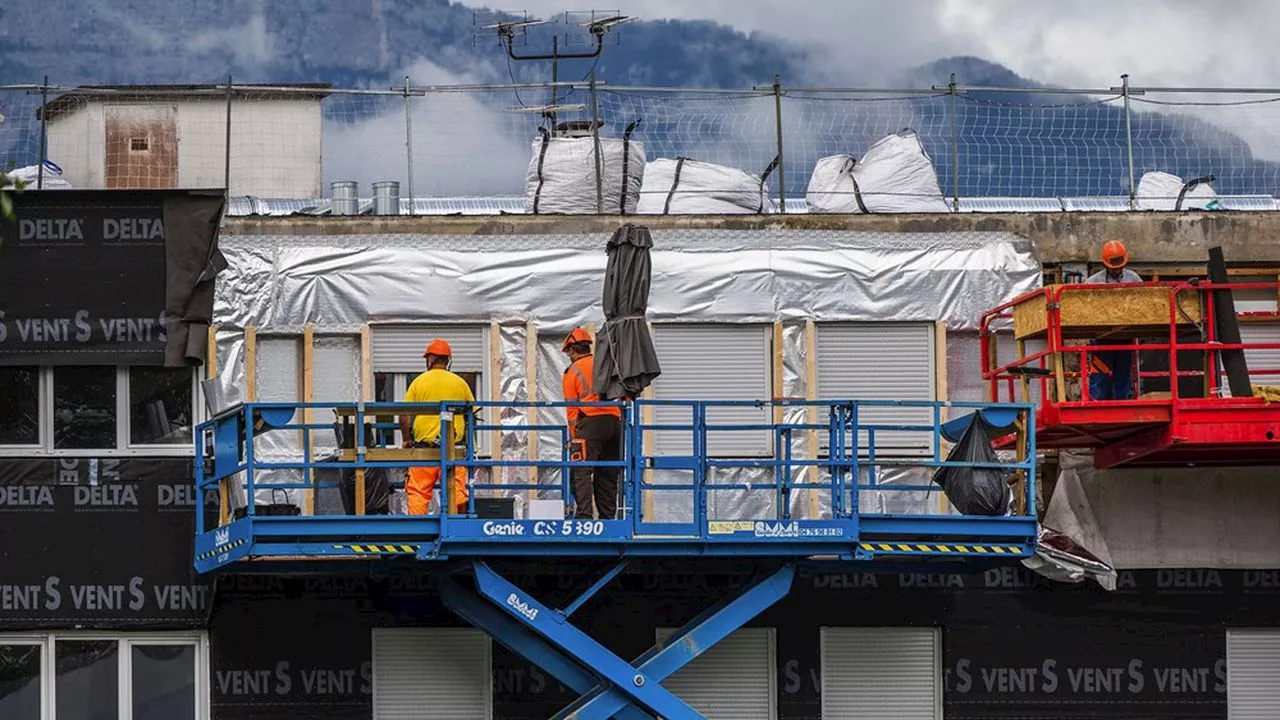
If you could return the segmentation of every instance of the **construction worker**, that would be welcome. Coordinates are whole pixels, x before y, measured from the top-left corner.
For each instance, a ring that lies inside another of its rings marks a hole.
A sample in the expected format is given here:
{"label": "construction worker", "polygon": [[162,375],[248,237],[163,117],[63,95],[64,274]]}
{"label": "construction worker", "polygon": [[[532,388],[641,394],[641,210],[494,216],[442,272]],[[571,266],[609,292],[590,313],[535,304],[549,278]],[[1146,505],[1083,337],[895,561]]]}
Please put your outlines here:
{"label": "construction worker", "polygon": [[[450,344],[441,339],[435,339],[426,348],[423,355],[427,370],[415,378],[409,386],[403,402],[436,404],[444,402],[473,403],[475,399],[471,389],[464,379],[448,370],[452,355]],[[409,514],[426,514],[434,491],[440,479],[441,471],[437,464],[410,467],[405,487]],[[400,415],[399,420],[404,439],[404,447],[442,447],[440,415],[414,415]],[[449,489],[449,507],[460,513],[464,512],[468,495],[466,467],[455,467],[454,478]],[[445,442],[461,443],[465,436],[466,426],[464,413],[455,411],[451,432]]]}
{"label": "construction worker", "polygon": [[[621,408],[616,406],[579,407],[569,406],[567,410],[571,447],[571,461],[619,461],[623,458]],[[593,502],[598,519],[616,519],[620,467],[575,467],[570,473],[576,505],[575,518],[591,518]],[[562,348],[572,362],[563,375],[563,393],[566,401],[601,402],[592,388],[594,363],[590,336],[580,327],[572,330],[565,338]]]}
{"label": "construction worker", "polygon": [[[1112,350],[1094,353],[1090,360],[1089,396],[1093,400],[1126,400],[1132,397],[1132,370],[1134,362],[1134,353],[1130,350]],[[1127,249],[1120,240],[1110,240],[1103,245],[1100,257],[1105,268],[1086,279],[1086,284],[1131,283],[1143,282],[1139,275],[1126,267],[1129,260]],[[1131,341],[1114,340],[1113,344],[1127,344]]]}

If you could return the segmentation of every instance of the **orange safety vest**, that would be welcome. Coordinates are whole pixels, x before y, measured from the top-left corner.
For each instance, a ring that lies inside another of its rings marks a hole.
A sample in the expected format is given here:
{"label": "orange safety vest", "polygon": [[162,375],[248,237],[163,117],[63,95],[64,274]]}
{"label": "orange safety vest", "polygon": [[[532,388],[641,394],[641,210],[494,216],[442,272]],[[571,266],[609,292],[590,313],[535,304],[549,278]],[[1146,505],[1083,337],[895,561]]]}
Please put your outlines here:
{"label": "orange safety vest", "polygon": [[[566,401],[600,402],[599,396],[592,390],[592,376],[594,363],[592,355],[587,355],[572,363],[563,375],[563,393]],[[621,409],[615,406],[603,407],[582,407],[568,406],[566,411],[570,426],[574,424],[579,414],[592,416],[603,415],[621,416]]]}

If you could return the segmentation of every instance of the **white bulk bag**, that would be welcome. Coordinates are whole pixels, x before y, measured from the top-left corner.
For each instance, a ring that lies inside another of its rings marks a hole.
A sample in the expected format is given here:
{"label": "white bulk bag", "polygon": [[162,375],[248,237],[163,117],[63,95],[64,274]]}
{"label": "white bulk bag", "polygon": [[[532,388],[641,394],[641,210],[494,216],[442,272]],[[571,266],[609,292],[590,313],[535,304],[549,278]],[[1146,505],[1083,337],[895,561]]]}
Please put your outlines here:
{"label": "white bulk bag", "polygon": [[815,166],[806,194],[806,201],[809,213],[944,213],[952,211],[941,191],[935,168],[917,133],[907,129],[880,139],[870,147],[860,162],[849,155],[837,155],[821,158]]}
{"label": "white bulk bag", "polygon": [[738,169],[685,158],[670,159],[662,158],[649,163],[645,169],[644,180],[637,209],[637,214],[752,214],[776,212],[776,206],[766,191],[764,182],[775,166],[771,164],[762,177]]}
{"label": "white bulk bag", "polygon": [[1222,209],[1217,194],[1210,184],[1212,176],[1205,182],[1199,182],[1190,186],[1179,177],[1169,173],[1154,171],[1143,174],[1136,190],[1137,209],[1160,211]]}
{"label": "white bulk bag", "polygon": [[43,179],[40,178],[40,165],[22,167],[6,173],[11,179],[24,183],[27,189],[35,190],[39,184],[41,189],[72,189],[72,185],[62,177],[63,170],[56,164],[47,160],[42,163],[44,167]]}
{"label": "white bulk bag", "polygon": [[[596,156],[595,139],[591,137],[549,137],[545,135],[532,142],[532,156],[527,173],[525,193],[525,212],[532,214],[595,214],[597,210]],[[635,214],[645,170],[644,144],[628,139],[635,124],[628,127],[623,139],[600,138],[602,212],[606,214]]]}

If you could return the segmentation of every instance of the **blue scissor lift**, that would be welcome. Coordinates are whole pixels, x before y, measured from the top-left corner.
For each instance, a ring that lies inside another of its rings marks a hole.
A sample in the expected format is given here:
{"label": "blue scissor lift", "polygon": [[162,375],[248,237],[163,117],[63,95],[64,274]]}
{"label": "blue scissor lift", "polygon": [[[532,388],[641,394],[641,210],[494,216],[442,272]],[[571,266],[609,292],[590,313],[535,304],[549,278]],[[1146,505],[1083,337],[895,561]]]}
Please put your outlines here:
{"label": "blue scissor lift", "polygon": [[[248,403],[230,409],[196,428],[197,491],[220,493],[222,509],[214,523],[198,510],[194,563],[200,573],[384,573],[430,566],[443,604],[470,623],[581,695],[556,718],[702,718],[696,711],[663,687],[661,682],[788,594],[798,564],[832,569],[853,563],[866,570],[950,561],[972,565],[1011,562],[1033,555],[1038,527],[1034,512],[1035,441],[1032,405],[869,401],[783,401],[735,402],[638,400],[624,405],[625,459],[611,464],[622,469],[620,520],[486,518],[477,516],[477,496],[520,493],[557,497],[570,505],[569,471],[589,464],[570,460],[566,428],[533,421],[520,425],[482,422],[492,409],[519,409],[528,416],[565,403],[492,403],[421,405],[398,403]],[[720,557],[755,563],[757,575],[633,661],[620,657],[570,622],[572,614],[622,572],[628,559],[685,558],[690,569]],[[363,515],[364,479],[369,470],[437,464],[444,485],[460,466],[468,469],[471,491],[466,514]],[[550,608],[497,572],[489,561],[552,557],[577,566],[585,558],[614,558],[617,562],[564,608]],[[235,487],[251,498],[265,488],[318,490],[317,476],[335,470],[354,475],[355,515],[266,515],[249,503],[243,513],[228,513],[227,499]],[[1005,472],[1015,488],[1013,508],[1004,516],[967,516],[941,512],[941,488],[928,478],[941,467]],[[455,448],[400,450],[393,440],[396,415],[410,413],[451,420],[461,413],[468,428],[466,443]],[[979,415],[992,426],[1016,428],[1018,449],[984,464],[948,460],[943,438],[954,440]],[[540,460],[482,457],[475,439],[478,433],[560,433],[560,459]],[[931,492],[932,504],[917,514],[860,513],[860,492]],[[712,435],[770,432],[774,451],[766,457],[720,457],[708,451]],[[769,492],[775,501],[768,517],[717,517],[713,495],[733,491]],[[905,433],[931,439],[928,451],[889,455],[876,439]],[[290,433],[302,442],[295,456],[264,455],[261,441],[267,433]],[[799,517],[792,511],[795,492],[820,493],[825,503],[819,517]],[[312,435],[354,438],[349,447],[317,460],[312,453]],[[688,452],[678,455],[655,452],[652,434],[683,435]],[[869,422],[892,408],[932,420],[910,425]],[[884,475],[916,467],[920,481],[882,485]],[[760,422],[731,424],[717,419],[755,411]],[[656,415],[686,417],[680,424],[654,422]],[[653,498],[680,498],[680,513]],[[515,474],[534,475],[533,482],[510,482]],[[307,421],[328,412],[337,422]],[[536,480],[559,475],[552,485]]]}

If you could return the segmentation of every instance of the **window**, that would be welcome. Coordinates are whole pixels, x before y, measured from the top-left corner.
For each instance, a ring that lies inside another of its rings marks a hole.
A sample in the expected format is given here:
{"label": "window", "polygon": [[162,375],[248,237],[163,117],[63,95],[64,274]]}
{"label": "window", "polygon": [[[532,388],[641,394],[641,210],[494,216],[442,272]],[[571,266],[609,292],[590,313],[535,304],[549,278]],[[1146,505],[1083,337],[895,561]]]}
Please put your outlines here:
{"label": "window", "polygon": [[[1280,701],[1280,685],[1275,682],[1277,663],[1280,663],[1280,632],[1273,628],[1228,628],[1226,635],[1226,675],[1227,713],[1230,718],[1269,718],[1274,716],[1277,705]],[[1221,691],[1221,676],[1215,667],[1215,690]]]}
{"label": "window", "polygon": [[825,627],[820,630],[821,717],[837,720],[871,717],[889,720],[940,720],[942,716],[941,634],[939,629],[928,627]]}
{"label": "window", "polygon": [[[773,720],[777,718],[776,645],[776,628],[739,628],[711,647],[664,681],[662,685],[710,720]],[[657,628],[656,635],[658,640],[665,643],[674,631],[668,628]]]}
{"label": "window", "polygon": [[53,368],[53,424],[55,449],[117,448],[117,370],[112,367],[82,367],[69,366]]}
{"label": "window", "polygon": [[[823,400],[933,401],[936,396],[934,323],[867,322],[863,323],[817,323],[816,328],[816,395]],[[897,430],[879,429],[874,443],[877,454],[901,456],[931,453],[934,439],[932,430]],[[883,407],[863,406],[859,412],[859,426],[886,426],[901,425],[933,427],[933,411],[927,407]],[[865,430],[857,441],[865,454],[871,439]],[[827,444],[825,434],[820,433],[824,450]],[[819,422],[827,422],[825,415]]]}
{"label": "window", "polygon": [[39,429],[40,401],[39,367],[0,367],[0,445],[38,445],[40,441]]}
{"label": "window", "polygon": [[0,636],[0,667],[5,667],[7,683],[0,683],[0,716],[8,720],[203,720],[208,717],[208,643],[202,634],[138,634],[111,636],[68,633],[30,636]]}
{"label": "window", "polygon": [[[662,363],[662,373],[653,383],[653,397],[657,400],[680,401],[760,401],[771,397],[771,330],[769,326],[741,324],[654,325],[653,340]],[[769,430],[707,430],[707,453],[714,457],[771,457],[775,440]],[[707,408],[706,424],[716,426],[762,426],[772,422],[770,411],[764,407],[713,405]],[[656,453],[663,455],[689,456],[693,454],[693,434],[691,430],[653,430]],[[691,426],[693,409],[688,405],[656,405],[654,409],[654,425]]]}
{"label": "window", "polygon": [[372,667],[372,720],[487,720],[492,717],[492,650],[490,638],[477,630],[466,628],[374,628],[371,635]]}
{"label": "window", "polygon": [[151,367],[131,367],[128,374],[130,417],[130,445],[189,444],[192,440],[192,415],[193,411],[191,374],[189,370]]}
{"label": "window", "polygon": [[44,646],[37,641],[23,642],[0,642],[0,667],[5,668],[6,682],[0,686],[0,716],[9,720],[42,720],[45,703],[41,679],[44,672]]}
{"label": "window", "polygon": [[0,367],[0,451],[15,452],[21,449],[25,454],[130,453],[144,450],[149,453],[189,453],[195,424],[195,371],[189,368],[82,366],[59,366],[48,368],[26,367]]}
{"label": "window", "polygon": [[[408,386],[415,377],[426,370],[422,353],[427,344],[437,337],[450,343],[453,355],[449,370],[465,379],[477,400],[484,401],[489,399],[485,373],[490,355],[488,327],[482,325],[376,324],[371,326],[371,360],[375,384],[375,400],[382,402],[402,402]],[[490,451],[491,433],[482,431],[476,435],[477,454],[485,455]],[[478,421],[483,424],[489,424],[487,411],[479,416]],[[395,419],[379,418],[379,425],[399,422]]]}

